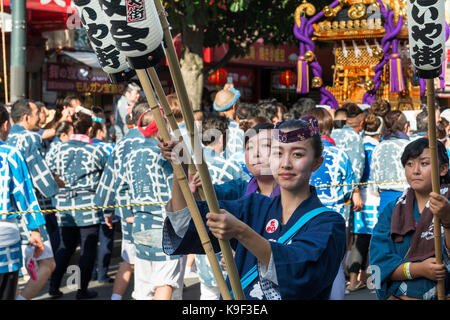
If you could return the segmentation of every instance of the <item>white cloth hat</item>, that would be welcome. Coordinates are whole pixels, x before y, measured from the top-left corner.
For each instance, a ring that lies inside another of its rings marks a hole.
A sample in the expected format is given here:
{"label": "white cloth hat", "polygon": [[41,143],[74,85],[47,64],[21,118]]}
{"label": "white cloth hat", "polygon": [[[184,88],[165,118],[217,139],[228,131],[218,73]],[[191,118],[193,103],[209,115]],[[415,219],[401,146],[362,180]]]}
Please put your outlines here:
{"label": "white cloth hat", "polygon": [[364,111],[370,108],[371,106],[368,104],[358,104],[358,107],[363,111]]}
{"label": "white cloth hat", "polygon": [[329,105],[316,105],[316,107],[325,109],[325,110],[329,111],[331,108]]}
{"label": "white cloth hat", "polygon": [[444,110],[441,114],[441,118],[445,118],[446,120],[450,122],[450,108],[448,108]]}
{"label": "white cloth hat", "polygon": [[90,110],[82,106],[77,106],[75,112],[80,112],[90,116],[94,115],[92,114],[94,113]]}

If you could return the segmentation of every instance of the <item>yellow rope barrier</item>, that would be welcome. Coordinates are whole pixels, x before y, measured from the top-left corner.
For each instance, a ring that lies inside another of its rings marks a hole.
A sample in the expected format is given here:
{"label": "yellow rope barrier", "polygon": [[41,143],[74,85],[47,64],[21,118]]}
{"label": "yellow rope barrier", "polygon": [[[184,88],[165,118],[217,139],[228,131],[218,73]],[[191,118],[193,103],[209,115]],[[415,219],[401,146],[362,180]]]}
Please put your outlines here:
{"label": "yellow rope barrier", "polygon": [[[57,212],[74,211],[97,210],[120,208],[127,207],[152,206],[155,205],[164,205],[167,203],[164,202],[160,203],[155,203],[133,204],[117,205],[105,206],[83,207],[79,208],[57,209],[53,209],[34,211],[21,211],[4,213],[0,213],[0,217],[2,215],[25,214],[42,212],[40,213],[50,213]],[[319,188],[329,188],[345,186],[363,186],[371,184],[384,184],[397,183],[401,183],[408,182],[405,180],[392,180],[394,181],[374,182],[354,183],[348,184],[326,185],[319,185],[314,187]]]}
{"label": "yellow rope barrier", "polygon": [[347,184],[329,185],[319,185],[314,187],[319,188],[324,188],[328,187],[329,188],[333,187],[346,186],[363,186],[373,184],[382,184],[399,183],[403,183],[408,181],[406,180],[392,180],[394,181],[375,182],[354,183]]}
{"label": "yellow rope barrier", "polygon": [[73,211],[98,210],[103,209],[109,209],[125,207],[149,206],[156,205],[164,205],[167,203],[163,202],[161,203],[151,203],[137,204],[115,205],[109,206],[83,207],[79,208],[57,209],[40,210],[36,211],[21,211],[4,213],[0,213],[0,215],[26,214],[31,213],[39,213],[37,212],[46,213],[58,212]]}

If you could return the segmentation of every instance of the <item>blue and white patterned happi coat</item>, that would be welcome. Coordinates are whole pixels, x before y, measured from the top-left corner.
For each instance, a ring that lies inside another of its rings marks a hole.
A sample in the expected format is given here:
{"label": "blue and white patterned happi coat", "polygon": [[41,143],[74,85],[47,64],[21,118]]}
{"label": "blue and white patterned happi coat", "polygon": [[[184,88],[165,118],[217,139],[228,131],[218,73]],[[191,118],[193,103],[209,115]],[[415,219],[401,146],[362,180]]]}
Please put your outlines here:
{"label": "blue and white patterned happi coat", "polygon": [[133,150],[124,158],[125,170],[124,178],[130,187],[131,204],[153,204],[155,205],[133,207],[134,217],[134,221],[132,229],[133,241],[136,248],[136,256],[141,259],[152,261],[164,261],[177,259],[181,256],[169,256],[164,253],[162,249],[162,229],[165,216],[165,204],[170,200],[173,171],[171,164],[162,157],[160,150],[157,146],[158,141],[151,138],[146,138],[144,142],[137,144]]}
{"label": "blue and white patterned happi coat", "polygon": [[190,136],[188,132],[187,128],[184,122],[178,124],[179,130],[178,132],[172,132],[173,136],[177,137],[181,136],[182,137],[188,151],[191,155],[192,158],[193,154],[193,153],[191,145]]}
{"label": "blue and white patterned happi coat", "polygon": [[[324,159],[323,163],[319,169],[312,173],[310,181],[312,185],[316,187],[317,194],[323,205],[341,214],[345,219],[348,222],[350,210],[350,205],[345,206],[345,203],[350,199],[353,188],[352,184],[354,183],[355,179],[353,172],[352,165],[349,157],[345,151],[329,142],[323,139],[324,149],[322,155]],[[331,185],[334,187],[327,187]]]}
{"label": "blue and white patterned happi coat", "polygon": [[[354,221],[353,226],[354,228],[353,233],[358,234],[371,234],[373,229],[378,221],[378,213],[380,200],[379,196],[376,196],[370,192],[368,186],[360,186],[360,194],[363,201],[363,206],[362,210],[358,212],[354,211]],[[366,154],[365,170],[361,182],[368,182],[370,177],[370,170],[373,152],[375,148],[380,142],[369,136],[365,136],[363,140],[364,140],[364,146]]]}
{"label": "blue and white patterned happi coat", "polygon": [[[40,211],[37,199],[33,190],[33,184],[25,161],[21,153],[17,148],[7,145],[0,141],[0,187],[2,191],[0,195],[0,220],[15,219],[20,215],[14,214],[9,215],[3,213],[23,211]],[[7,247],[0,245],[0,273],[7,273],[19,270],[22,265],[21,243],[19,240],[17,243]],[[31,213],[22,214],[22,219],[25,223],[28,230],[33,230],[45,225],[45,220],[41,212]]]}
{"label": "blue and white patterned happi coat", "polygon": [[[205,147],[204,150],[205,159],[207,163],[213,185],[219,185],[232,180],[241,180],[248,181],[250,178],[243,170],[239,163],[224,158],[218,154],[213,149]],[[217,284],[210,264],[206,255],[196,254],[195,257],[195,262],[199,272],[199,278],[202,283],[207,286],[217,286]],[[220,264],[219,264],[225,279],[227,275],[225,271]],[[219,253],[215,256],[220,260],[221,254]]]}
{"label": "blue and white patterned happi coat", "polygon": [[6,141],[7,144],[15,146],[21,151],[25,159],[29,171],[31,175],[34,187],[38,191],[36,193],[42,209],[43,209],[40,201],[39,194],[46,198],[50,198],[57,194],[59,189],[45,160],[43,146],[41,136],[35,132],[29,131],[19,125],[14,124]]}
{"label": "blue and white patterned happi coat", "polygon": [[54,154],[56,151],[59,144],[64,143],[57,137],[55,137],[51,143],[45,156],[45,159],[48,163],[47,158],[49,154]]}
{"label": "blue and white patterned happi coat", "polygon": [[213,184],[221,184],[231,180],[243,180],[248,182],[250,180],[250,176],[246,173],[244,171],[241,165],[236,161],[229,159],[225,159],[220,155],[216,153],[213,149],[206,147],[203,148],[204,158],[206,162],[207,162]]}
{"label": "blue and white patterned happi coat", "polygon": [[[107,157],[101,146],[74,140],[69,140],[68,142],[59,144],[55,153],[48,156],[48,161],[50,169],[61,176],[61,179],[67,183],[66,187],[60,190],[54,201],[56,209],[80,208],[95,206],[94,199],[96,190],[102,173],[107,160]],[[102,210],[93,209],[91,210],[82,210],[62,211],[58,213],[57,218],[59,226],[63,227],[82,226],[88,226],[100,223]]]}
{"label": "blue and white patterned happi coat", "polygon": [[[222,156],[227,159],[231,158],[234,154],[244,155],[244,131],[239,128],[239,124],[231,119],[228,119],[228,127],[227,131],[225,151],[223,152]],[[242,157],[234,160],[243,161]],[[245,163],[245,158],[244,161]]]}
{"label": "blue and white patterned happi coat", "polygon": [[104,142],[98,139],[92,139],[92,142],[96,145],[97,145],[101,146],[103,150],[107,156],[108,157],[110,156],[114,148],[114,143]]}
{"label": "blue and white patterned happi coat", "polygon": [[[125,205],[131,202],[130,193],[130,187],[124,178],[125,172],[125,158],[131,151],[136,149],[136,146],[144,142],[145,138],[137,128],[131,128],[123,138],[119,140],[109,158],[105,167],[97,188],[95,199],[96,206],[102,206]],[[131,207],[118,207],[114,209],[115,215],[120,218],[122,230],[122,239],[133,242],[132,233],[132,224],[127,223],[125,219],[133,216],[133,211]],[[104,215],[110,215],[109,211],[105,210]]]}
{"label": "blue and white patterned happi coat", "polygon": [[344,127],[340,129],[334,129],[331,134],[331,138],[335,141],[337,147],[342,148],[347,154],[352,164],[353,172],[356,183],[359,183],[362,177],[364,169],[365,160],[365,156],[363,140],[361,136],[352,128],[344,124]]}
{"label": "blue and white patterned happi coat", "polygon": [[[243,146],[244,140],[244,132],[240,129],[238,124],[230,119],[228,119],[227,139],[226,148],[220,155],[220,159],[226,160],[234,163],[238,163],[241,167],[245,174],[244,176],[246,181],[247,181],[251,178],[245,163],[245,151]],[[193,158],[193,153],[192,151],[190,137],[184,122],[179,124],[179,134],[182,136],[187,148]],[[206,150],[205,147],[202,142],[203,150]],[[201,132],[201,126],[197,129]]]}
{"label": "blue and white patterned happi coat", "polygon": [[[24,157],[27,167],[32,179],[35,193],[41,210],[55,209],[52,205],[52,199],[58,192],[59,188],[44,158],[44,149],[41,136],[36,132],[30,131],[15,123],[11,128],[9,135],[6,141],[7,144],[15,146],[19,149]],[[29,234],[25,230],[25,225],[21,222],[19,223],[22,239],[22,243],[27,245],[29,238]],[[39,229],[41,233],[42,241],[48,241],[48,234],[45,227],[41,226]]]}
{"label": "blue and white patterned happi coat", "polygon": [[[114,149],[114,143],[104,142],[102,140],[96,139],[92,139],[93,144],[98,145],[102,148],[108,158],[109,158],[111,154]],[[101,223],[104,224],[105,224],[104,218],[105,214],[105,212],[107,212],[106,215],[108,215],[112,211],[108,209],[105,209],[101,211],[103,212],[103,213],[101,217]],[[112,220],[112,223],[116,223],[119,220],[117,216]]]}
{"label": "blue and white patterned happi coat", "polygon": [[[48,165],[48,160],[53,157],[54,157],[55,153],[57,153],[59,144],[64,143],[57,137],[55,137],[51,143],[49,147],[45,156],[45,159]],[[44,209],[55,209],[53,205],[53,203],[52,199],[47,199],[49,198],[43,200],[45,200],[45,205],[44,207],[40,206]],[[43,201],[40,201],[40,205],[41,203]],[[38,198],[40,197],[37,198],[40,200],[42,200]]]}
{"label": "blue and white patterned happi coat", "polygon": [[381,190],[389,190],[403,192],[408,186],[407,182],[399,182],[402,181],[406,181],[405,171],[401,163],[401,157],[406,146],[410,141],[406,139],[392,138],[384,140],[373,149],[372,156],[369,181],[374,182],[384,182],[381,184],[369,184],[369,190],[378,194]]}

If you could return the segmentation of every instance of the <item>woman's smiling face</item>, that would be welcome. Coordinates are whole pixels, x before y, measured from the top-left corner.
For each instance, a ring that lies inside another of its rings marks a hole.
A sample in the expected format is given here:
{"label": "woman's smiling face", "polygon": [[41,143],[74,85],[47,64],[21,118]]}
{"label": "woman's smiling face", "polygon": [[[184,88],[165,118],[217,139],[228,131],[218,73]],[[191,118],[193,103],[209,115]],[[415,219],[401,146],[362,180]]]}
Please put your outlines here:
{"label": "woman's smiling face", "polygon": [[280,186],[282,188],[290,191],[294,191],[309,184],[311,174],[320,167],[323,161],[323,157],[315,158],[315,152],[310,139],[288,143],[282,143],[273,138],[271,147],[270,166],[274,178]]}

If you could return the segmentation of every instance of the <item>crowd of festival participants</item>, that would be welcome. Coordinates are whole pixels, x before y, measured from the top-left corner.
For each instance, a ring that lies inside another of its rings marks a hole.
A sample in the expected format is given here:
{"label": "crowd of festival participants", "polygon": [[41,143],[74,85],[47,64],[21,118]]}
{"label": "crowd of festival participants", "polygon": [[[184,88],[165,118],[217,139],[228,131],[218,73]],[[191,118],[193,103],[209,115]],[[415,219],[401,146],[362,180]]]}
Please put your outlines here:
{"label": "crowd of festival participants", "polygon": [[[436,281],[444,279],[449,294],[450,203],[449,196],[450,109],[437,108],[437,150],[442,194],[432,193],[430,152],[427,139],[428,115],[425,107],[415,113],[415,129],[402,111],[392,110],[388,101],[378,100],[371,105],[347,103],[336,111],[309,98],[302,98],[288,108],[272,99],[251,103],[241,102],[239,91],[229,86],[204,98],[202,110],[194,114],[204,154],[222,213],[210,213],[205,201],[196,201],[226,278],[227,274],[220,252],[217,239],[230,240],[246,299],[325,299],[340,300],[367,286],[381,299],[436,299]],[[88,287],[91,280],[112,284],[111,300],[121,300],[133,278],[132,298],[137,300],[160,299],[183,299],[183,279],[194,276],[199,278],[201,299],[220,300],[220,292],[169,161],[185,162],[193,152],[176,93],[167,97],[179,127],[171,142],[163,144],[148,104],[139,95],[140,87],[131,83],[117,104],[114,116],[106,115],[101,107],[85,108],[77,97],[69,96],[54,110],[37,101],[19,100],[9,106],[0,106],[1,215],[0,224],[0,299],[30,300],[38,296],[47,284],[50,298],[62,298],[63,279],[79,245],[79,278],[76,299],[93,299],[99,294]],[[437,264],[434,254],[433,215],[440,216],[443,230],[443,264]],[[119,228],[121,232],[121,264],[113,280],[108,275],[115,233]],[[192,193],[200,200],[201,179],[184,165]],[[26,281],[19,291],[19,277]],[[186,143],[178,141],[180,134]]]}

